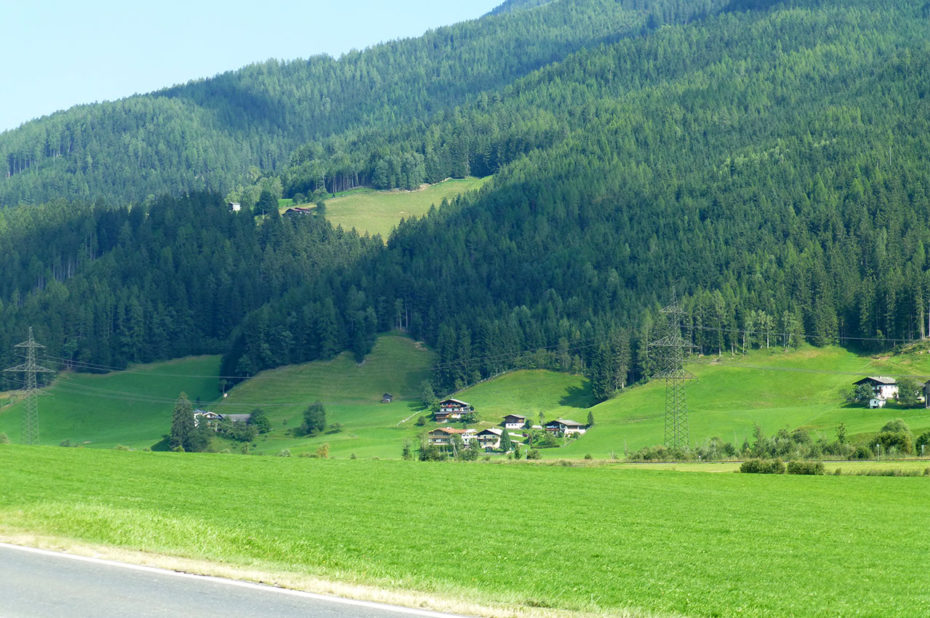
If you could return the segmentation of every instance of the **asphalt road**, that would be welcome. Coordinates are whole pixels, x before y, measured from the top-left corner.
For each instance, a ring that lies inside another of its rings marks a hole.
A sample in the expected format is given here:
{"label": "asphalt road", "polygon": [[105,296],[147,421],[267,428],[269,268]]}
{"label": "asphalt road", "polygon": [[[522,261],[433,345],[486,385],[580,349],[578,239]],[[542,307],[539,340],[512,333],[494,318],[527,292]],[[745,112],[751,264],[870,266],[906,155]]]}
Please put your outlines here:
{"label": "asphalt road", "polygon": [[403,616],[446,617],[450,615],[285,590],[272,587],[217,578],[181,574],[169,571],[0,544],[0,616],[7,618],[70,618],[112,616],[153,617],[179,616],[202,617],[245,617],[398,618]]}

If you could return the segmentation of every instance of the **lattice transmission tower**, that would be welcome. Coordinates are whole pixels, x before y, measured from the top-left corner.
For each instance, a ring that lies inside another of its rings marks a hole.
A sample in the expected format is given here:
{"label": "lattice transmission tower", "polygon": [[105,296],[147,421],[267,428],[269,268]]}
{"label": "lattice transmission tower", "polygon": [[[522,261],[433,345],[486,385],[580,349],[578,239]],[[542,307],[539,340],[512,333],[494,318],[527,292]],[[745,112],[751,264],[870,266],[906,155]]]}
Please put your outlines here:
{"label": "lattice transmission tower", "polygon": [[675,304],[662,309],[662,313],[668,316],[668,335],[650,343],[651,347],[662,350],[659,360],[659,371],[655,377],[664,378],[666,385],[664,443],[666,447],[685,450],[689,447],[689,434],[688,411],[685,389],[686,381],[694,378],[684,370],[685,351],[693,347],[691,343],[681,336],[681,321],[684,311],[679,305]]}
{"label": "lattice transmission tower", "polygon": [[32,326],[28,331],[28,340],[14,347],[24,350],[25,362],[20,365],[4,370],[8,372],[24,373],[25,409],[22,430],[22,440],[24,444],[37,444],[39,439],[38,391],[36,374],[41,373],[53,373],[53,371],[37,364],[36,359],[36,350],[46,347],[34,341]]}

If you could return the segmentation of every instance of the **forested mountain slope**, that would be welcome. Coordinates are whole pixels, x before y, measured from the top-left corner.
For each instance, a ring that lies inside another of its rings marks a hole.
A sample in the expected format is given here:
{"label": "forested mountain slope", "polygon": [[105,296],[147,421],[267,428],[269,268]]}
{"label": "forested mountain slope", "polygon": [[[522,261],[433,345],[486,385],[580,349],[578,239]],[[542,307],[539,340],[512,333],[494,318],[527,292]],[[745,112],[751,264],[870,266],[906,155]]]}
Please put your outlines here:
{"label": "forested mountain slope", "polygon": [[[930,217],[927,85],[930,31],[923,3],[814,2],[782,5],[763,11],[733,11],[684,26],[662,28],[647,36],[580,53],[515,83],[499,100],[458,110],[462,117],[434,131],[439,137],[471,125],[477,144],[498,134],[485,129],[504,118],[514,126],[542,118],[547,137],[505,166],[479,199],[466,201],[397,230],[386,252],[360,265],[369,296],[392,295],[408,308],[412,332],[439,348],[438,384],[447,389],[492,374],[516,362],[559,367],[589,367],[606,363],[609,389],[649,373],[652,319],[643,312],[677,293],[685,297],[694,342],[703,353],[796,341],[805,336],[818,344],[836,340],[882,347],[923,334],[930,289],[925,249],[930,237],[924,222]],[[251,353],[237,344],[226,366]],[[410,144],[429,143],[413,129]],[[285,315],[286,304],[270,312]],[[384,140],[396,148],[403,140]]]}
{"label": "forested mountain slope", "polygon": [[[927,255],[930,213],[930,11],[923,1],[812,0],[791,2],[739,2],[720,12],[696,3],[629,1],[643,22],[632,33],[590,46],[450,108],[392,123],[373,122],[304,144],[280,172],[281,187],[293,193],[326,190],[334,177],[398,187],[459,168],[496,174],[481,192],[400,226],[386,246],[331,230],[324,220],[268,220],[255,227],[247,216],[221,212],[220,197],[170,201],[114,215],[60,219],[56,229],[19,210],[0,220],[0,239],[11,251],[0,276],[2,299],[0,361],[31,322],[56,356],[108,366],[182,351],[160,347],[158,327],[144,330],[141,341],[124,332],[142,311],[139,323],[180,322],[184,352],[225,350],[222,374],[243,377],[279,364],[325,358],[344,348],[363,355],[374,332],[400,326],[437,348],[436,387],[445,391],[517,365],[588,371],[599,397],[654,370],[649,341],[662,326],[657,307],[677,294],[683,300],[694,345],[704,353],[810,341],[882,346],[923,335],[930,298]],[[514,19],[570,8],[582,17],[604,9],[604,0],[565,0],[507,14]],[[228,310],[217,306],[217,289],[241,286],[248,299]],[[61,251],[42,239],[74,237]],[[149,248],[149,261],[131,256],[130,246]],[[195,213],[200,207],[211,209],[201,223]],[[76,258],[99,244],[91,259]]]}
{"label": "forested mountain slope", "polygon": [[[0,158],[5,172],[0,179],[0,205],[45,202],[64,195],[73,198],[139,203],[150,195],[202,190],[225,192],[249,177],[250,168],[270,172],[286,164],[296,146],[356,129],[429,118],[499,88],[574,51],[637,32],[646,19],[641,0],[563,0],[532,11],[509,12],[431,31],[422,37],[392,42],[334,59],[326,56],[286,62],[270,61],[200,81],[110,103],[81,106],[30,123],[0,136]],[[723,4],[721,0],[701,0],[699,7]]]}

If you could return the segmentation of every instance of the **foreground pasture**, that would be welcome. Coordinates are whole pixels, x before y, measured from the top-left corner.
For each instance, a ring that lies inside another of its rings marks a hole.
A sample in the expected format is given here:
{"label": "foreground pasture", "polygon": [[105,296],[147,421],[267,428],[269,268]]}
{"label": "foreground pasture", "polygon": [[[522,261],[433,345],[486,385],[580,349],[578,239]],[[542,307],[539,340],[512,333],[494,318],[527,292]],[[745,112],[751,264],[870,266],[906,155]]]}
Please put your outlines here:
{"label": "foreground pasture", "polygon": [[518,464],[462,464],[129,452],[0,445],[5,490],[0,495],[0,532],[10,536],[27,531],[79,542],[204,560],[276,572],[304,574],[498,607],[535,606],[616,614],[620,612],[702,615],[926,615],[930,609],[926,570],[930,543],[925,531],[930,518],[928,478],[806,477],[692,473]]}

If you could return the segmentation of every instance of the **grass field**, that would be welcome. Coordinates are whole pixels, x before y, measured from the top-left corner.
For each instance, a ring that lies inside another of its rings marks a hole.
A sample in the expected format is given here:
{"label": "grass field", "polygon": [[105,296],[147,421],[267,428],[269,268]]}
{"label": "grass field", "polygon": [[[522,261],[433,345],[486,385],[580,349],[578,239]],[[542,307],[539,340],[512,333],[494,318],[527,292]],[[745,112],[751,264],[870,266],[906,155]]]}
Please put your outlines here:
{"label": "grass field", "polygon": [[[403,335],[380,336],[371,354],[359,365],[346,353],[330,361],[284,367],[262,373],[231,390],[227,400],[217,398],[218,357],[201,357],[147,365],[108,375],[62,374],[40,401],[41,443],[55,445],[63,441],[106,448],[121,444],[135,448],[151,447],[169,430],[173,403],[181,390],[210,409],[238,414],[262,407],[272,420],[272,433],[259,437],[249,449],[256,454],[275,454],[285,448],[296,454],[315,451],[325,442],[333,457],[399,458],[404,440],[416,445],[419,434],[436,425],[415,426],[416,417],[426,414],[419,403],[421,382],[429,377],[434,353]],[[840,348],[807,348],[786,353],[758,351],[738,358],[700,359],[688,366],[697,379],[687,385],[691,442],[698,445],[713,436],[740,445],[751,436],[757,422],[769,436],[780,428],[805,428],[832,441],[838,424],[846,424],[851,441],[870,439],[889,419],[904,418],[916,436],[930,429],[930,410],[868,409],[844,405],[844,393],[861,375],[930,375],[930,354],[875,357],[861,356]],[[664,385],[661,381],[628,389],[607,402],[594,405],[586,378],[541,370],[512,372],[453,394],[475,405],[482,427],[497,425],[505,414],[518,413],[537,423],[541,414],[548,420],[561,417],[584,423],[590,410],[596,423],[586,435],[557,449],[542,449],[542,458],[609,459],[664,441]],[[302,411],[313,401],[324,402],[329,423],[340,423],[343,431],[310,438],[294,437],[290,431],[302,422]],[[19,442],[22,403],[9,403],[16,393],[0,394],[0,431]],[[396,396],[392,404],[379,403],[385,391]],[[217,444],[217,448],[240,449],[238,444]]]}
{"label": "grass field", "polygon": [[813,477],[713,474],[528,465],[430,463],[129,452],[0,445],[0,466],[4,471],[4,491],[0,493],[0,533],[9,537],[27,531],[83,543],[206,560],[274,572],[300,573],[498,607],[533,606],[605,613],[782,616],[927,615],[930,609],[927,573],[930,478]]}
{"label": "grass field", "polygon": [[[802,348],[796,352],[756,351],[742,357],[715,359],[709,358],[690,363],[687,368],[697,378],[686,385],[691,443],[699,444],[714,436],[739,445],[746,439],[752,440],[753,426],[758,423],[768,436],[782,428],[794,429],[801,427],[832,440],[839,423],[845,423],[852,440],[876,433],[887,420],[903,417],[916,435],[930,429],[930,409],[896,409],[894,405],[878,410],[847,406],[843,396],[854,381],[865,375],[930,375],[930,355],[922,354],[879,357],[860,356],[842,348]],[[630,389],[592,408],[596,424],[584,437],[559,450],[558,456],[581,456],[589,452],[595,457],[604,457],[662,443],[664,431],[665,387],[661,380]]]}
{"label": "grass field", "polygon": [[[56,445],[67,440],[72,444],[99,447],[123,445],[135,448],[150,447],[169,431],[174,403],[180,392],[186,392],[192,401],[210,402],[218,397],[219,356],[204,356],[130,367],[130,370],[102,375],[61,372],[51,387],[44,389],[39,401],[40,425],[40,443]],[[23,409],[22,402],[0,408],[0,431],[16,442],[20,441]]]}
{"label": "grass field", "polygon": [[[434,354],[407,337],[387,335],[379,338],[374,348],[362,364],[355,363],[350,353],[345,353],[330,361],[289,366],[264,372],[233,389],[226,400],[210,408],[222,413],[249,412],[258,407],[264,409],[272,422],[272,432],[257,439],[255,453],[272,454],[286,448],[294,454],[315,451],[323,443],[329,444],[332,457],[348,457],[354,454],[359,457],[400,457],[404,439],[414,440],[417,431],[410,419],[422,407],[419,400],[421,382],[429,377]],[[310,438],[288,436],[288,431],[301,424],[303,411],[315,400],[324,403],[328,423],[340,423],[343,428],[342,432]],[[383,393],[394,394],[393,404],[381,404]]]}
{"label": "grass field", "polygon": [[404,218],[418,217],[426,214],[431,206],[439,207],[443,199],[452,200],[459,195],[478,189],[488,181],[490,177],[481,179],[472,177],[464,179],[452,179],[413,191],[377,191],[370,189],[358,189],[326,200],[326,218],[335,226],[340,226],[347,230],[352,228],[369,235],[379,234],[386,240],[396,225]]}

